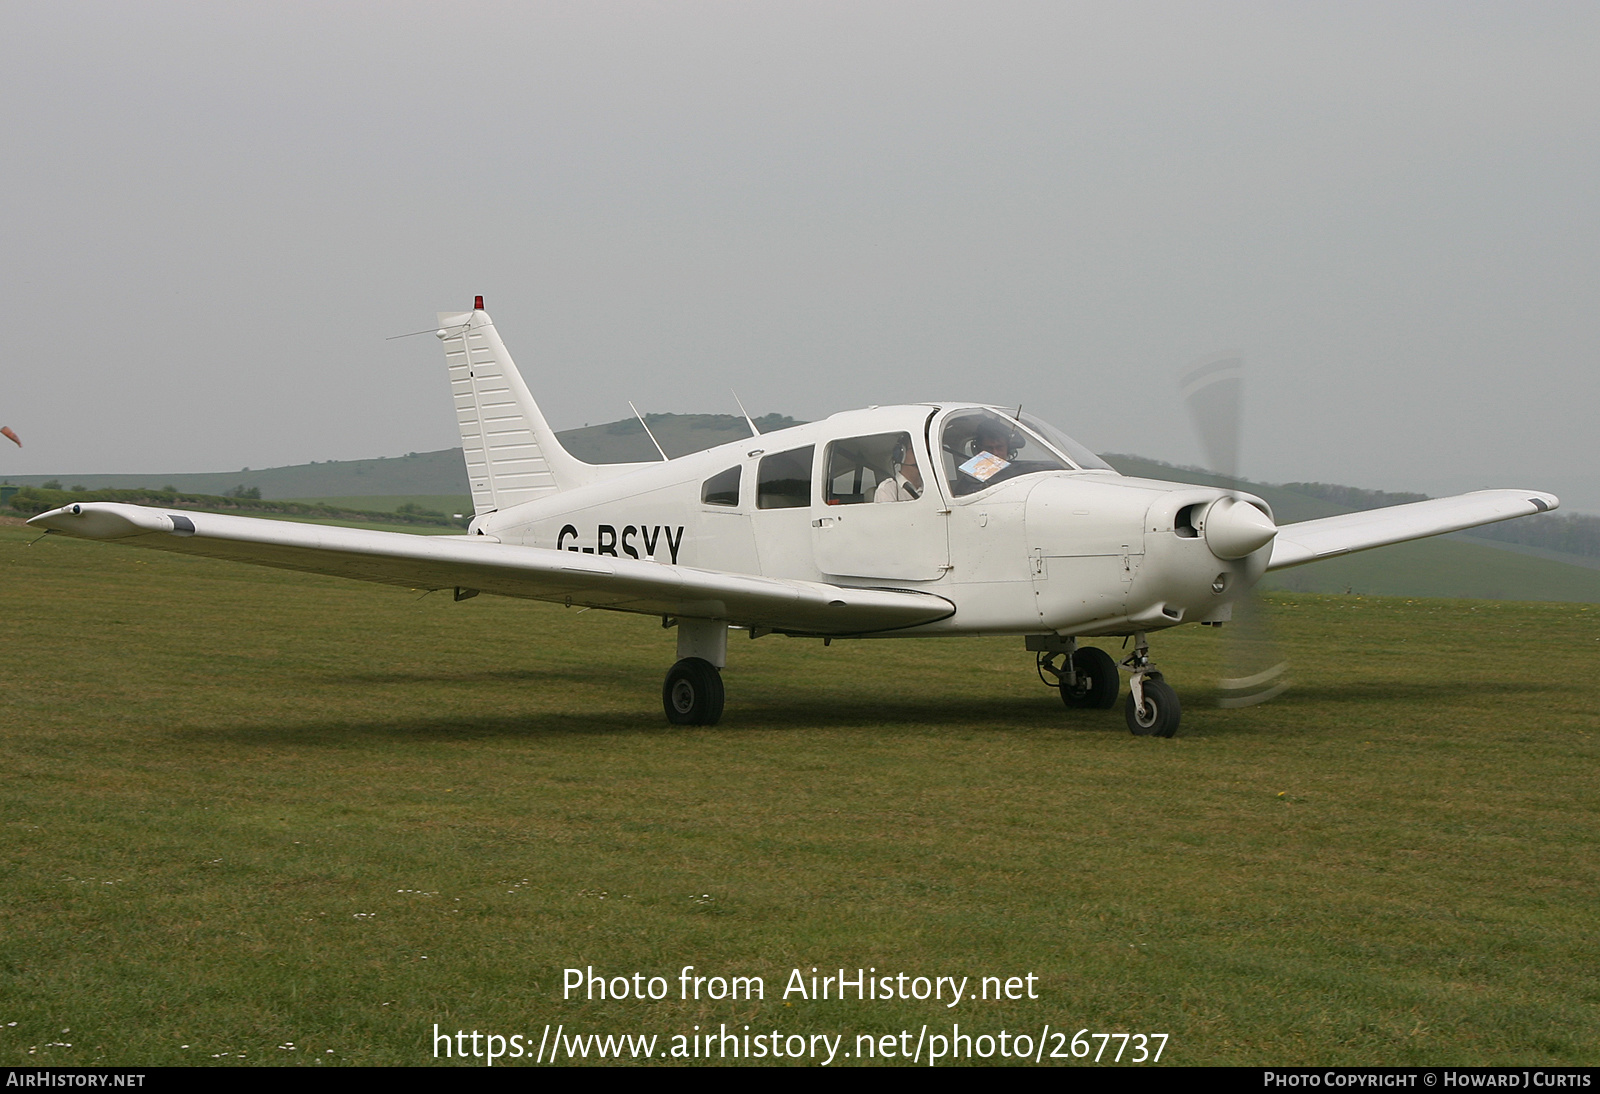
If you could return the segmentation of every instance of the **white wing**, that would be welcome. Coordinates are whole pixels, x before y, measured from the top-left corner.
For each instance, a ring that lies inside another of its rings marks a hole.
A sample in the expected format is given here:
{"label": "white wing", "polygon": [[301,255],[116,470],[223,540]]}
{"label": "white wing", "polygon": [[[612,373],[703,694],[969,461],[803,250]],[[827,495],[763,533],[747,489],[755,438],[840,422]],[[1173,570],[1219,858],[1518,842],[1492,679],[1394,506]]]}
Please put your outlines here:
{"label": "white wing", "polygon": [[956,608],[942,597],[915,591],[858,588],[720,572],[502,543],[480,536],[428,536],[203,513],[164,510],[119,503],[80,503],[35,516],[28,524],[66,535],[423,589],[462,588],[508,596],[643,613],[718,620],[788,632],[823,635],[851,635],[900,629],[947,618]]}
{"label": "white wing", "polygon": [[1275,538],[1268,570],[1278,570],[1340,555],[1553,510],[1560,504],[1554,495],[1535,491],[1489,490],[1313,520],[1280,527]]}

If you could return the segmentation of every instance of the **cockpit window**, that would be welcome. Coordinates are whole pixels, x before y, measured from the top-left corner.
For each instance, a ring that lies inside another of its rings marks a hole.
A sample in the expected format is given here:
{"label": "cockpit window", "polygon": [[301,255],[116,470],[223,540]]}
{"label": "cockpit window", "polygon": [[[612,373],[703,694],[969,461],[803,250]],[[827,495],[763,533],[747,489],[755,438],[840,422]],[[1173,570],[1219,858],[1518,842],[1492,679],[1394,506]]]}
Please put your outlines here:
{"label": "cockpit window", "polygon": [[946,419],[942,428],[940,446],[945,475],[954,496],[971,494],[1002,481],[1035,472],[1073,470],[1077,469],[1014,418],[985,408],[954,413]]}

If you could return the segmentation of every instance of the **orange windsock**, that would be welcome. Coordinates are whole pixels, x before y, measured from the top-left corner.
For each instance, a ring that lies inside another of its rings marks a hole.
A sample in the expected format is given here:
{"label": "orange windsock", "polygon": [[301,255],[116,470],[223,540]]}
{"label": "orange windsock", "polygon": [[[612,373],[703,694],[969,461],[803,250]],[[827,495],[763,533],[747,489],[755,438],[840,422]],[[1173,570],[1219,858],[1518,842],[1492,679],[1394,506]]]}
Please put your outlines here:
{"label": "orange windsock", "polygon": [[0,426],[0,435],[3,435],[18,445],[18,447],[22,447],[22,443],[16,433],[9,426]]}

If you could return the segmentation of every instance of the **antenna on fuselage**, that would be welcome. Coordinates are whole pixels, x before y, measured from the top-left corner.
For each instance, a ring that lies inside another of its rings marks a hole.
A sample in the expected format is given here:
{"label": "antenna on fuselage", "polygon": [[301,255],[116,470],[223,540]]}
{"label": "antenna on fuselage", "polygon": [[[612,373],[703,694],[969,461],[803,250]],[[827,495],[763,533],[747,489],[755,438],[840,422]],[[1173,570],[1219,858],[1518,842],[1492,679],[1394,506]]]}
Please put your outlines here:
{"label": "antenna on fuselage", "polygon": [[669,459],[651,431],[643,416],[630,400],[628,404],[633,411],[643,427],[645,431],[661,456],[662,461],[670,463]]}
{"label": "antenna on fuselage", "polygon": [[752,432],[752,436],[760,436],[760,432],[755,425],[737,394],[733,389],[729,388],[736,402]]}

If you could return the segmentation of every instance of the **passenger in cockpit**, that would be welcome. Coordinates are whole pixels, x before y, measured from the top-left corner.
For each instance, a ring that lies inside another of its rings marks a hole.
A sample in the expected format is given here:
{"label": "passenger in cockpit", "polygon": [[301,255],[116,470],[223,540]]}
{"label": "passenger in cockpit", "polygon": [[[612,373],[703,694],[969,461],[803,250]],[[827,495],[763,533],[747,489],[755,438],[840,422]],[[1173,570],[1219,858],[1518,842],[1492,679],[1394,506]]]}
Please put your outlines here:
{"label": "passenger in cockpit", "polygon": [[908,436],[896,444],[892,458],[894,474],[879,483],[874,493],[874,502],[892,502],[917,500],[923,489],[923,480]]}

